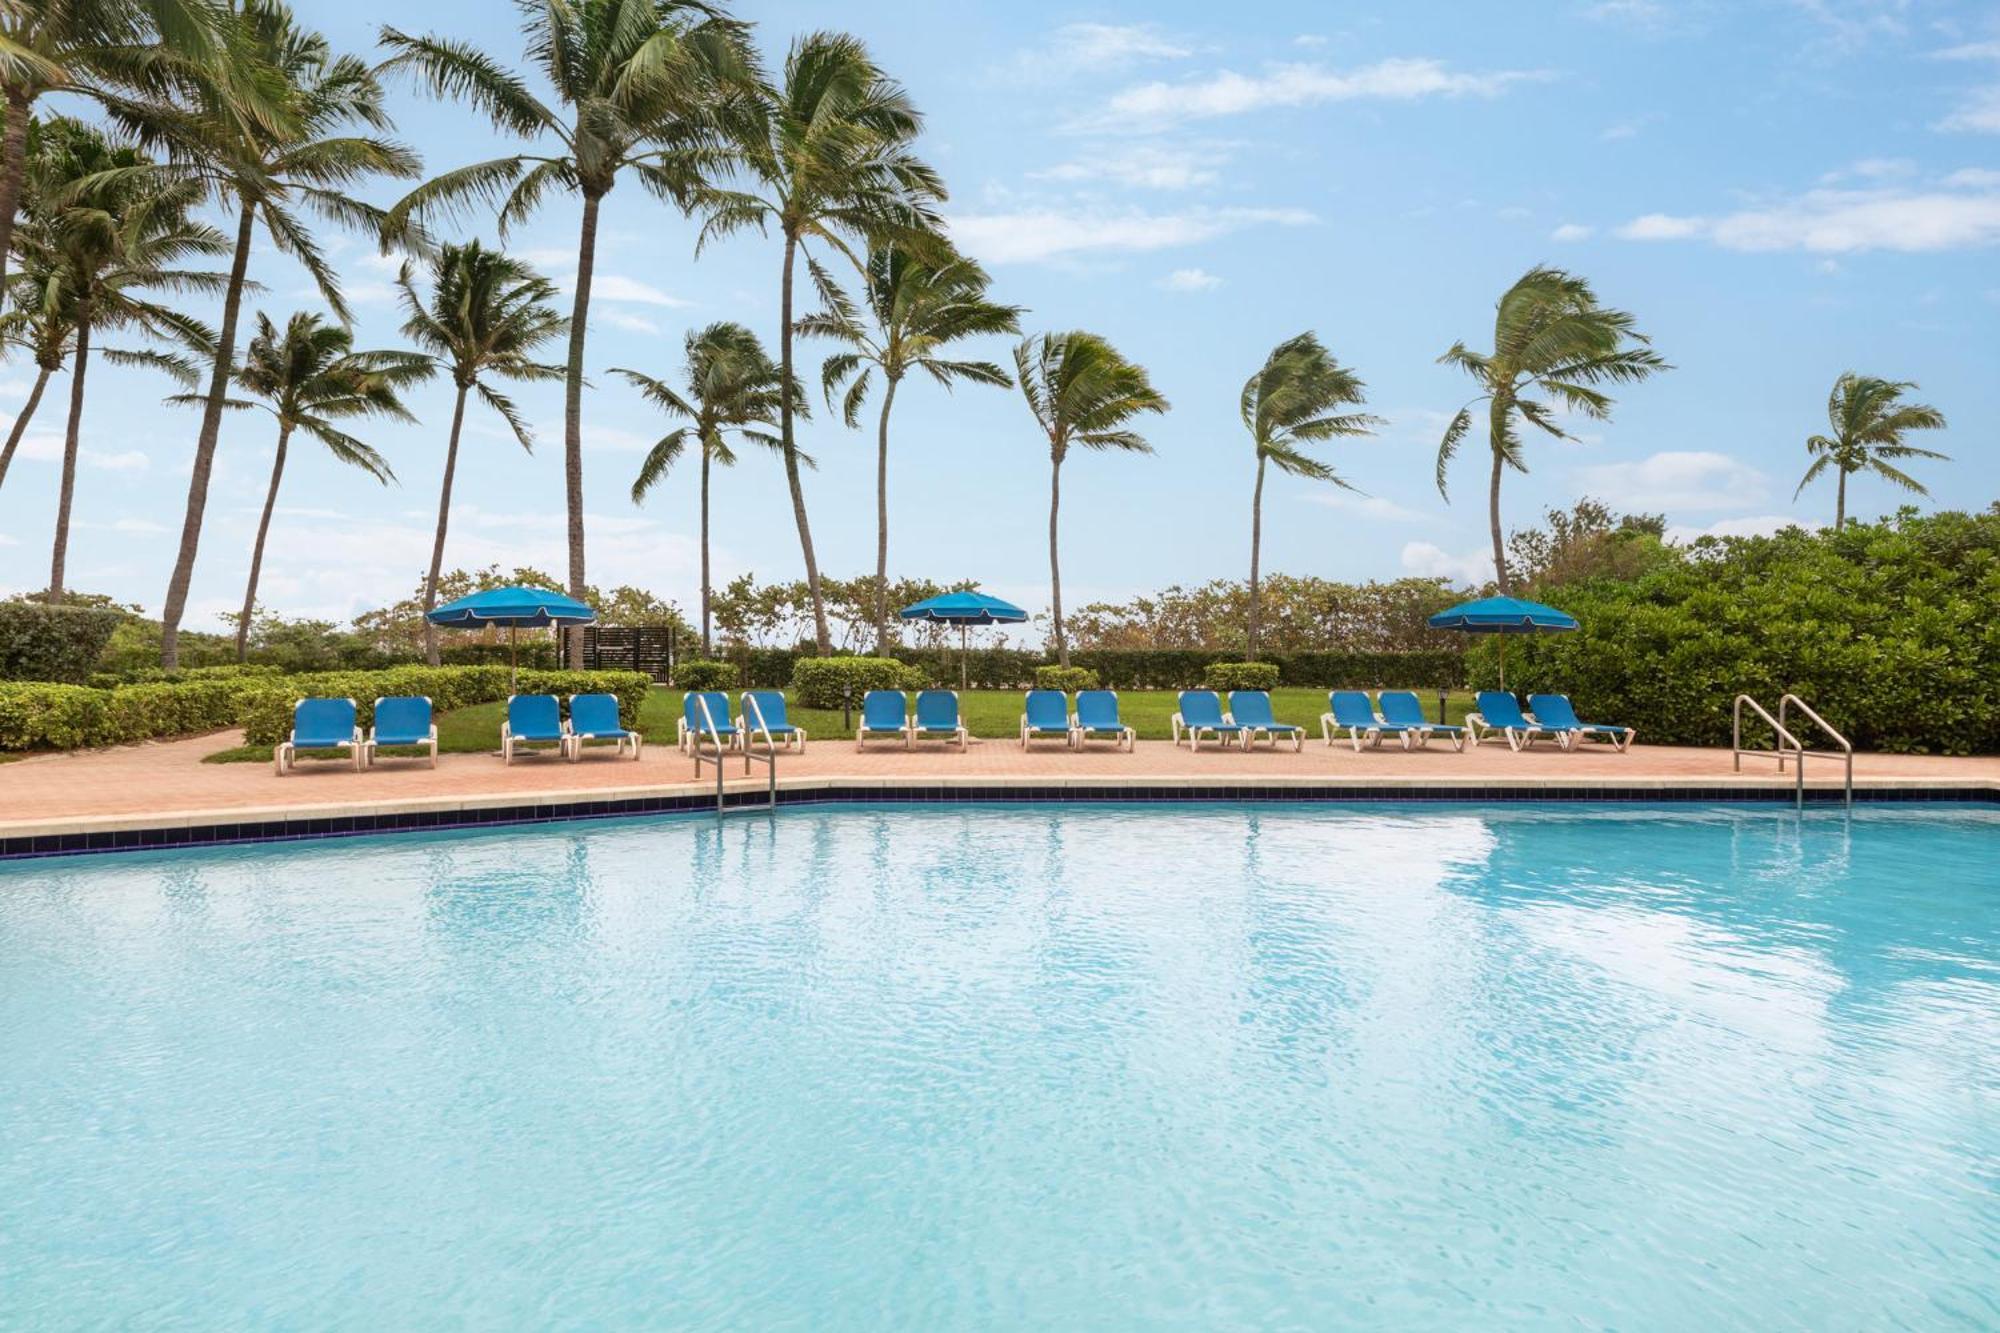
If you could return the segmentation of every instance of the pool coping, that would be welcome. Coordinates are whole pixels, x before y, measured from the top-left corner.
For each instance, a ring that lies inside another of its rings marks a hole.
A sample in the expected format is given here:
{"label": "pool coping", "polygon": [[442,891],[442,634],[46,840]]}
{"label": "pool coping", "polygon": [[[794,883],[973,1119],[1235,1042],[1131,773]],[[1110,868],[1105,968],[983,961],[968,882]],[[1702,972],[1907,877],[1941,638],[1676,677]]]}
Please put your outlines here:
{"label": "pool coping", "polygon": [[[1139,783],[1107,776],[1040,778],[920,775],[867,777],[829,775],[778,779],[778,805],[1153,802],[1464,803],[1617,802],[1790,804],[1796,798],[1792,783],[1749,783],[1737,778],[1509,778],[1472,783],[1448,778],[1405,777],[1331,781],[1318,776],[1267,776],[1251,783],[1228,777],[1161,778]],[[0,860],[326,838],[668,814],[715,813],[715,784],[680,783],[520,794],[512,792],[307,805],[200,809],[29,821],[0,821]],[[1956,802],[2000,804],[2000,779],[1873,779],[1855,781],[1856,803]],[[730,809],[764,808],[769,787],[765,781],[739,779],[726,783],[724,801]],[[1808,781],[1804,799],[1815,807],[1842,802],[1841,784]]]}

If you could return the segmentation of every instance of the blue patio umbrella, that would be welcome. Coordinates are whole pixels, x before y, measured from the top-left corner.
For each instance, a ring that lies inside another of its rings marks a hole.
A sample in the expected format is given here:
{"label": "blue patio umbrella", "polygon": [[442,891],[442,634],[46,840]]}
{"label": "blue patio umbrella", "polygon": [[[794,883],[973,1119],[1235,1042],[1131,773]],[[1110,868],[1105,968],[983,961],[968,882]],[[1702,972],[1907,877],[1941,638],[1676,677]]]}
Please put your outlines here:
{"label": "blue patio umbrella", "polygon": [[961,629],[961,689],[966,688],[966,634],[970,626],[1025,622],[1029,616],[1022,609],[1001,599],[973,591],[942,594],[901,609],[898,614],[902,620],[923,620],[956,625]]}
{"label": "blue patio umbrella", "polygon": [[[1541,604],[1512,597],[1496,596],[1469,601],[1431,616],[1427,621],[1431,628],[1479,634],[1526,634],[1575,631],[1580,627],[1578,621],[1566,612]],[[1504,638],[1500,650],[1500,686],[1505,689]]]}
{"label": "blue patio umbrella", "polygon": [[509,628],[510,660],[510,690],[514,687],[517,664],[516,631],[522,627],[568,627],[594,623],[597,615],[590,607],[566,595],[541,588],[513,586],[483,590],[440,606],[426,614],[427,621],[441,626],[467,628],[502,626]]}

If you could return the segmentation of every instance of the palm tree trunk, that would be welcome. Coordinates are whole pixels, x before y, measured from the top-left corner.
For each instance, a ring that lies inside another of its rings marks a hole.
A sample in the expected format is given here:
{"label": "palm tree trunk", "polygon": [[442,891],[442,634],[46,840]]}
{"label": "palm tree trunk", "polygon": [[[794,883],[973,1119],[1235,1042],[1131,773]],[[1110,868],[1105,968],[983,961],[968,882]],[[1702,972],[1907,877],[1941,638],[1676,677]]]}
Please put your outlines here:
{"label": "palm tree trunk", "polygon": [[1051,498],[1049,524],[1049,544],[1052,596],[1052,621],[1059,665],[1066,668],[1070,665],[1068,648],[1062,614],[1058,537],[1061,454],[1052,450]]}
{"label": "palm tree trunk", "polygon": [[702,632],[702,654],[705,659],[711,657],[711,575],[710,552],[710,497],[711,455],[707,440],[700,441],[701,452],[700,479],[700,564]]}
{"label": "palm tree trunk", "polygon": [[272,518],[286,460],[291,426],[281,424],[268,491],[254,542],[243,606],[239,616],[236,637],[236,660],[240,663],[246,659],[248,634],[255,607],[257,589],[269,526]]}
{"label": "palm tree trunk", "polygon": [[816,648],[820,656],[830,655],[831,644],[818,567],[804,499],[795,437],[791,395],[793,379],[793,282],[797,238],[788,234],[785,239],[781,283],[781,439],[783,460],[806,570],[809,595],[814,616]]}
{"label": "palm tree trunk", "polygon": [[438,518],[435,531],[433,551],[425,586],[424,613],[425,654],[427,663],[434,667],[440,664],[437,627],[429,621],[428,615],[435,607],[448,526],[448,519],[463,417],[469,385],[460,383],[457,390],[440,495]]}
{"label": "palm tree trunk", "polygon": [[192,467],[186,512],[178,553],[162,612],[162,667],[170,671],[178,668],[178,630],[185,611],[198,546],[223,410],[233,369],[234,344],[255,219],[254,205],[246,201],[242,205],[234,255],[225,297],[216,358]]}
{"label": "palm tree trunk", "polygon": [[20,203],[20,197],[25,169],[26,134],[32,101],[23,88],[10,84],[5,91],[4,134],[0,136],[0,287],[4,287],[8,269],[8,257],[11,252],[11,237]]}
{"label": "palm tree trunk", "polygon": [[47,599],[49,605],[59,604],[63,598],[68,537],[80,441],[80,427],[84,401],[91,314],[88,297],[78,304],[69,414],[67,425]]}
{"label": "palm tree trunk", "polygon": [[0,485],[4,485],[5,478],[16,451],[37,409],[52,371],[45,367],[40,367],[23,408],[10,431],[4,450],[0,450]]}
{"label": "palm tree trunk", "polygon": [[1264,486],[1267,459],[1260,453],[1253,492],[1253,511],[1246,655],[1251,661],[1256,659],[1259,642],[1259,613],[1261,525],[1261,499]]}
{"label": "palm tree trunk", "polygon": [[1489,518],[1497,587],[1501,595],[1511,595],[1510,577],[1505,558],[1500,512],[1500,495],[1504,456],[1496,449],[1493,454],[1489,493]]}
{"label": "palm tree trunk", "polygon": [[[595,242],[601,196],[586,192],[584,198],[565,387],[565,487],[567,520],[569,595],[581,601],[586,581],[581,442],[581,404],[589,301],[594,268]],[[579,626],[570,631],[568,664],[573,668],[582,663],[583,628]]]}
{"label": "palm tree trunk", "polygon": [[1836,521],[1835,528],[1836,534],[1844,528],[1845,512],[1845,496],[1848,473],[1845,469],[1838,471],[1837,486]]}
{"label": "palm tree trunk", "polygon": [[888,534],[887,491],[889,428],[890,413],[897,386],[897,378],[886,376],[886,387],[880,413],[878,432],[877,502],[878,516],[875,610],[878,656],[889,657],[887,577]]}

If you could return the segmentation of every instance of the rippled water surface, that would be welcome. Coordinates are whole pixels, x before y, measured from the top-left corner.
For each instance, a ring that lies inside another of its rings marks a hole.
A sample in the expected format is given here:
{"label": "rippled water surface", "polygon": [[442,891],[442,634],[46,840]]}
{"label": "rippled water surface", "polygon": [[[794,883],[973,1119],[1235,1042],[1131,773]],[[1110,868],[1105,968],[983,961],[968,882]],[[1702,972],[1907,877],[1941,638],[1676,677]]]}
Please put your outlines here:
{"label": "rippled water surface", "polygon": [[16,1327],[1566,1327],[1806,1329],[2000,1326],[2000,814],[1936,809],[1797,817],[1771,810],[1039,808],[810,811],[716,822],[655,820],[0,867],[0,1325]]}

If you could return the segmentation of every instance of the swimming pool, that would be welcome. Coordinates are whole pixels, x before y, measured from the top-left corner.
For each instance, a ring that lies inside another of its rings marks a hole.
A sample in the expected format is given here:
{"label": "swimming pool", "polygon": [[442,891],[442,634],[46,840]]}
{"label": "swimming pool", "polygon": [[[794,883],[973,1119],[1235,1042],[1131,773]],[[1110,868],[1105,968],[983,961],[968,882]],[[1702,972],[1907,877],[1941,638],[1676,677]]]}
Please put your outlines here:
{"label": "swimming pool", "polygon": [[653,819],[0,866],[0,1326],[1260,1326],[1979,1327],[2000,1318],[2000,811],[1935,807],[1796,815],[1768,808],[1426,807],[826,808],[734,819]]}

